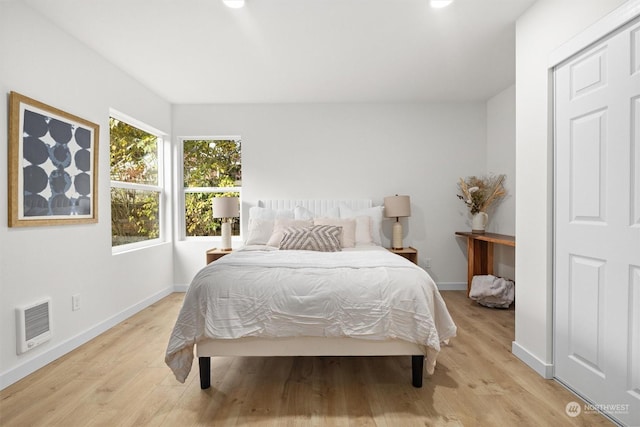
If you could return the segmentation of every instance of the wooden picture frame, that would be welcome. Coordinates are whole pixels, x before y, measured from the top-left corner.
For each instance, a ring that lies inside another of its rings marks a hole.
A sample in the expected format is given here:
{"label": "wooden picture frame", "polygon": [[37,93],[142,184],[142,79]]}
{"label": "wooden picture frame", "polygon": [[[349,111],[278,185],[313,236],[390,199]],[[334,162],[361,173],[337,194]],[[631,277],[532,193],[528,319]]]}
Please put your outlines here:
{"label": "wooden picture frame", "polygon": [[9,206],[8,227],[67,225],[97,222],[98,178],[98,153],[99,125],[12,91],[9,96],[8,177]]}

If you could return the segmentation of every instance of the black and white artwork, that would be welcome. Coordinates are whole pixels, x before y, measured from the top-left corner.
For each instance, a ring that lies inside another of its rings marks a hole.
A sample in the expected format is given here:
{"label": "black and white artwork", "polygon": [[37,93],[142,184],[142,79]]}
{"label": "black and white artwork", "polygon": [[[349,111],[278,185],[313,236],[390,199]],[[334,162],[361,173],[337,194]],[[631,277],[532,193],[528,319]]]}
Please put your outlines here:
{"label": "black and white artwork", "polygon": [[48,225],[97,221],[96,211],[97,145],[98,125],[89,122],[13,92],[11,96],[10,150],[10,186],[16,186],[10,193],[10,226],[33,225]]}

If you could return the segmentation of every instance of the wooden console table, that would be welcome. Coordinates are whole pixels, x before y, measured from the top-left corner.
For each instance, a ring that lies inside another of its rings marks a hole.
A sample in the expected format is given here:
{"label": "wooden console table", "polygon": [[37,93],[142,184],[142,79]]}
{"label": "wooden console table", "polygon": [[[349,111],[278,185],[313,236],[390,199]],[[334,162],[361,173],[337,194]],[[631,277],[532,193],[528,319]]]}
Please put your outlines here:
{"label": "wooden console table", "polygon": [[493,274],[494,261],[493,256],[493,245],[497,244],[515,247],[515,236],[491,233],[454,232],[456,236],[466,237],[467,241],[468,271],[467,292],[469,295],[472,280],[474,275],[484,275]]}

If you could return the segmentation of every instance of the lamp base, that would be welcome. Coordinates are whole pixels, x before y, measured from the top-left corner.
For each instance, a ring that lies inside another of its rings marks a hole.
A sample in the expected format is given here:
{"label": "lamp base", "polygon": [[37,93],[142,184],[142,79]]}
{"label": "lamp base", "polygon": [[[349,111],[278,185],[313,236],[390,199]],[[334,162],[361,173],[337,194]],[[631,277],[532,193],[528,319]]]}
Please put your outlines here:
{"label": "lamp base", "polygon": [[403,249],[403,240],[402,236],[403,234],[402,227],[401,223],[397,220],[394,224],[392,230],[392,249]]}
{"label": "lamp base", "polygon": [[232,249],[231,240],[231,224],[228,222],[222,222],[221,227],[221,238],[222,236],[221,245],[221,249],[224,251],[229,251]]}

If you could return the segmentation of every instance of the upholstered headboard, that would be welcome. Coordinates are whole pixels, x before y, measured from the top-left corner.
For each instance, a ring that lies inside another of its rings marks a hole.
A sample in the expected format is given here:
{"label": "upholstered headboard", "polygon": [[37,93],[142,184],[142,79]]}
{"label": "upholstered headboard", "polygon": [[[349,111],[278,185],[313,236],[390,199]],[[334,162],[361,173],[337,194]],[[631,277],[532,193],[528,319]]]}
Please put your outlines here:
{"label": "upholstered headboard", "polygon": [[[293,219],[299,214],[301,219],[307,219],[323,217],[336,218],[352,218],[369,217],[370,221],[356,221],[356,243],[381,245],[381,229],[383,217],[383,206],[373,206],[371,199],[304,199],[302,200],[259,200],[254,213],[254,219],[275,220],[280,216]],[[260,223],[265,221],[255,222],[257,232],[253,233],[247,241],[255,242],[262,241],[264,237],[271,238],[273,229],[271,228],[263,235]],[[302,208],[309,212],[299,211],[298,207]],[[250,217],[252,214],[254,208],[250,208]],[[256,238],[252,239],[255,233]]]}
{"label": "upholstered headboard", "polygon": [[258,201],[258,206],[261,207],[277,210],[292,210],[299,206],[304,208],[312,212],[317,216],[323,216],[331,209],[339,206],[343,204],[354,210],[364,209],[372,207],[372,201],[369,199],[357,199],[335,200],[323,200],[313,199],[311,200],[262,200]]}

